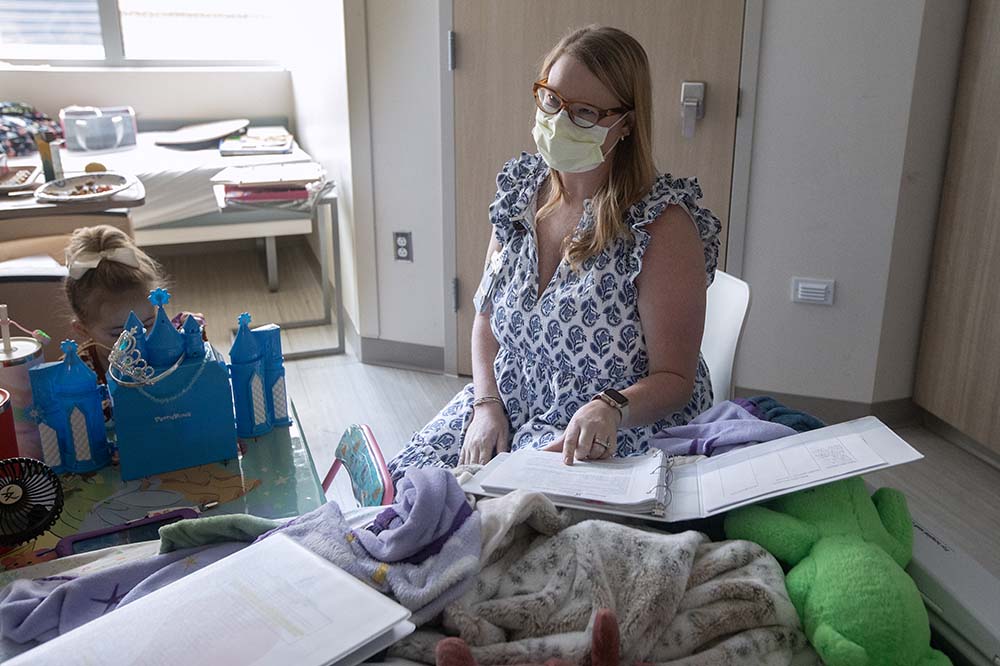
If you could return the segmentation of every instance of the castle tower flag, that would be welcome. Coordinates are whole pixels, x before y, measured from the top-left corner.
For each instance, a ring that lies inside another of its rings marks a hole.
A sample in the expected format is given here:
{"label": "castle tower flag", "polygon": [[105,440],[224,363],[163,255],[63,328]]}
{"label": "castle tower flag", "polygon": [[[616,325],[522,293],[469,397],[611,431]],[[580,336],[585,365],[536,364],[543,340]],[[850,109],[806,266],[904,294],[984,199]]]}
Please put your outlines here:
{"label": "castle tower flag", "polygon": [[42,364],[28,371],[35,401],[31,412],[38,425],[42,443],[43,461],[57,472],[83,473],[98,469],[108,464],[111,458],[110,446],[107,440],[102,403],[105,394],[103,388],[98,385],[96,374],[79,359],[77,342],[67,339],[60,345],[65,358],[61,361]]}
{"label": "castle tower flag", "polygon": [[242,313],[238,319],[239,327],[230,352],[230,368],[238,435],[245,438],[262,436],[276,426],[289,426],[286,388],[280,337],[280,327],[272,324],[251,330],[249,326],[251,319],[249,313]]}

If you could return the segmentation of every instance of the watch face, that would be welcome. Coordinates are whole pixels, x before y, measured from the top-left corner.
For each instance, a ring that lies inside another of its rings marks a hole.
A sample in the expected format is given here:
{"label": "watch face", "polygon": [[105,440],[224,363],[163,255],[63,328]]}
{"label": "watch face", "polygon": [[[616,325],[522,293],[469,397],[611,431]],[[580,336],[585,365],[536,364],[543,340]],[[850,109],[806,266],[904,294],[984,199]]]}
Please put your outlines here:
{"label": "watch face", "polygon": [[613,399],[619,406],[623,406],[628,404],[628,399],[621,393],[616,390],[612,389],[606,389],[604,392],[607,396]]}

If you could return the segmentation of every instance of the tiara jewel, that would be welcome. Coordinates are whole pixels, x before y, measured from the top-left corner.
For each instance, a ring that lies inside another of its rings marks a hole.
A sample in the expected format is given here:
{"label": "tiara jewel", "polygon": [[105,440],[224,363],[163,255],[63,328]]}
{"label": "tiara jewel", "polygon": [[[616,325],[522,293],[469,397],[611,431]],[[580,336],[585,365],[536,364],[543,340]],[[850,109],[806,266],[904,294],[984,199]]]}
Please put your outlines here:
{"label": "tiara jewel", "polygon": [[136,346],[136,336],[138,329],[134,326],[131,330],[123,330],[109,355],[109,365],[118,377],[128,378],[125,383],[133,382],[146,385],[154,383],[155,370],[143,359],[140,351]]}

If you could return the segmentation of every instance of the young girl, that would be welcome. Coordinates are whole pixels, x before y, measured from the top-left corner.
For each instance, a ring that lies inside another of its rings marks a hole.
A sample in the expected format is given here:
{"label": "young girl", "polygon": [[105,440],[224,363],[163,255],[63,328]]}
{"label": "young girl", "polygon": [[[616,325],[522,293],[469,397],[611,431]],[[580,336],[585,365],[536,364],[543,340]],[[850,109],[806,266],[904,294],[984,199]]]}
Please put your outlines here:
{"label": "young girl", "polygon": [[[65,289],[69,304],[74,314],[73,331],[80,344],[78,354],[96,372],[101,383],[106,383],[108,355],[121,333],[130,312],[134,311],[148,331],[155,319],[155,309],[148,299],[149,291],[164,286],[166,279],[159,264],[136,246],[133,240],[122,230],[106,225],[76,229],[71,238],[66,253],[66,263],[69,272],[65,282]],[[181,324],[188,313],[183,313],[174,320],[175,325]],[[194,315],[203,327],[204,322],[200,315]]]}

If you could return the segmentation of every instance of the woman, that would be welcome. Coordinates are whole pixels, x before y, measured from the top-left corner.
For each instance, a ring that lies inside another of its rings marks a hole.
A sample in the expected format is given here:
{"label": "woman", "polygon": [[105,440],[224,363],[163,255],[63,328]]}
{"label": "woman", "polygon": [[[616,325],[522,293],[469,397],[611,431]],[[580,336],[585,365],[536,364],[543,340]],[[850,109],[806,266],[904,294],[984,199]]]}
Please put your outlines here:
{"label": "woman", "polygon": [[472,334],[473,380],[389,464],[395,480],[411,467],[486,463],[498,452],[530,448],[562,451],[566,462],[646,453],[651,436],[666,426],[684,424],[711,405],[712,393],[707,369],[699,353],[704,318],[706,285],[712,282],[717,261],[721,226],[714,214],[696,204],[702,195],[697,181],[656,174],[652,160],[650,75],[646,53],[631,36],[615,28],[587,27],[569,34],[548,54],[534,88],[536,115],[533,134],[540,154],[524,154],[508,162],[497,177],[497,197],[488,211],[493,228]]}

